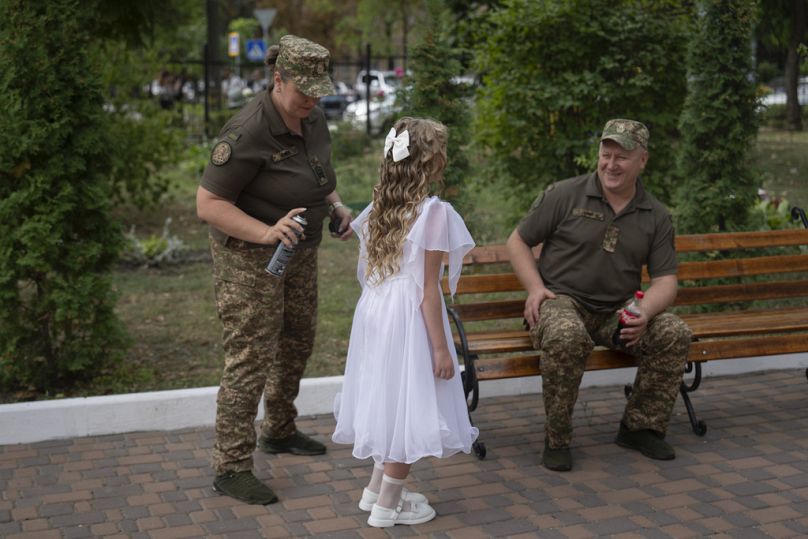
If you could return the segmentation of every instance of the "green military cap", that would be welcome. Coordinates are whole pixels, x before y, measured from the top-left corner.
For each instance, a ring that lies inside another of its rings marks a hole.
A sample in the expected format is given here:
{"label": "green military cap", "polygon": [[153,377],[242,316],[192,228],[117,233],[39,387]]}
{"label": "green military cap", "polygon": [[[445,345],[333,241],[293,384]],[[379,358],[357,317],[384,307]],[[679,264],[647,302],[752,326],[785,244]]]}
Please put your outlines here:
{"label": "green military cap", "polygon": [[607,122],[602,132],[601,141],[606,140],[613,140],[626,150],[632,151],[639,146],[647,149],[649,137],[649,131],[645,125],[637,121],[626,119],[612,119]]}
{"label": "green military cap", "polygon": [[334,94],[335,91],[329,76],[328,71],[330,56],[329,51],[324,47],[309,40],[292,35],[285,35],[280,40],[280,46],[276,65],[280,66],[291,78],[300,91],[310,97],[320,97]]}

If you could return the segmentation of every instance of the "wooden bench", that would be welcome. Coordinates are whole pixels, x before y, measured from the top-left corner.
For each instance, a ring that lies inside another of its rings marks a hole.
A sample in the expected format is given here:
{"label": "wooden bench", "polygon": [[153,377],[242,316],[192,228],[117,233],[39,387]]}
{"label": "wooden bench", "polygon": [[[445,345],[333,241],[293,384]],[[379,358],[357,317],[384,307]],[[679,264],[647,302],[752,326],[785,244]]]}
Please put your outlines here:
{"label": "wooden bench", "polygon": [[[694,335],[685,372],[694,374],[691,382],[682,384],[680,391],[694,432],[698,435],[705,435],[706,424],[697,418],[688,394],[700,387],[702,362],[737,358],[808,352],[808,229],[790,229],[773,231],[683,235],[676,237],[676,248],[679,258],[679,290],[673,310],[689,324]],[[476,409],[480,393],[479,381],[541,375],[540,354],[532,348],[527,331],[522,328],[525,291],[510,267],[504,244],[475,247],[466,257],[454,300],[446,299],[457,351],[464,364],[463,385],[470,412]],[[622,352],[596,348],[587,361],[586,371],[631,367],[636,365],[634,358]],[[479,440],[473,448],[479,459],[485,458],[485,445]],[[644,286],[649,282],[644,270]],[[444,279],[444,292],[448,294],[448,287]]]}

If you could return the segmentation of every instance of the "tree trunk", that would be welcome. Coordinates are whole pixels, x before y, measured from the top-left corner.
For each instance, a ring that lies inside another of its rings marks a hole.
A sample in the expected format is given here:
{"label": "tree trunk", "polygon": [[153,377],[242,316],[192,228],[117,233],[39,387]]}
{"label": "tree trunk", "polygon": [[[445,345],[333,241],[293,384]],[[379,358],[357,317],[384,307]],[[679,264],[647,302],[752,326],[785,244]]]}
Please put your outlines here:
{"label": "tree trunk", "polygon": [[786,107],[786,118],[788,129],[795,131],[802,131],[801,107],[798,98],[798,94],[800,67],[800,61],[797,48],[800,44],[805,33],[806,25],[805,19],[806,15],[806,0],[792,0],[791,13],[791,34],[789,40],[785,67],[786,91],[787,100]]}

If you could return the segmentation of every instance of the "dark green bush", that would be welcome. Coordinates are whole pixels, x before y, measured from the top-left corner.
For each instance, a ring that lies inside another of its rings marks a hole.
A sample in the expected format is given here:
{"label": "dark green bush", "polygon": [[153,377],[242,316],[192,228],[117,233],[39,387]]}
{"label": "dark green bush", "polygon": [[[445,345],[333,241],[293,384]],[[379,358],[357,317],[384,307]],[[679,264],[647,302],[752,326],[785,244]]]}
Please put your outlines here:
{"label": "dark green bush", "polygon": [[[475,130],[479,141],[491,150],[499,164],[501,177],[535,195],[547,183],[592,170],[595,164],[600,130],[609,118],[631,118],[647,123],[651,133],[649,166],[643,177],[646,185],[666,203],[671,199],[674,183],[675,152],[678,138],[677,123],[685,95],[685,51],[690,13],[675,3],[662,0],[644,2],[613,0],[505,0],[481,33],[476,65],[484,81],[479,95]],[[525,210],[532,198],[525,198]]]}
{"label": "dark green bush", "polygon": [[105,115],[98,74],[85,53],[92,47],[87,30],[93,10],[73,1],[28,2],[24,0],[3,0],[0,28],[0,134],[0,266],[0,388],[31,388],[45,393],[90,378],[120,357],[126,338],[114,311],[115,299],[108,274],[122,246],[121,228],[110,218],[109,120]]}
{"label": "dark green bush", "polygon": [[338,123],[337,129],[331,132],[332,161],[337,162],[353,158],[364,154],[371,144],[371,139],[364,130],[353,129],[349,123],[345,122]]}

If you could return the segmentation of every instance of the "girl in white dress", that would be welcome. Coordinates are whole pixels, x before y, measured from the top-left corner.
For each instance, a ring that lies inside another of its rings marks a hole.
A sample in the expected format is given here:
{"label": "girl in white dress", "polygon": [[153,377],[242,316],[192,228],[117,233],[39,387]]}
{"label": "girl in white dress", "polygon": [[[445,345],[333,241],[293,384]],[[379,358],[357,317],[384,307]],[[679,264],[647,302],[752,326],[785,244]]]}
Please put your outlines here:
{"label": "girl in white dress", "polygon": [[443,124],[427,119],[401,118],[386,137],[379,183],[374,187],[372,203],[351,223],[361,243],[357,275],[363,290],[355,310],[342,391],[335,399],[336,428],[332,438],[335,443],[353,444],[353,456],[359,459],[373,458],[375,464],[369,485],[364,489],[359,507],[370,512],[368,524],[378,527],[429,522],[436,514],[424,495],[402,488],[412,463],[425,456],[447,457],[460,451],[468,453],[479,432],[470,423],[440,283],[443,273],[443,258],[447,254],[450,290],[454,292],[461,269],[463,256],[475,245],[464,223],[451,205],[429,194],[431,184],[441,185],[446,162],[447,129]]}

